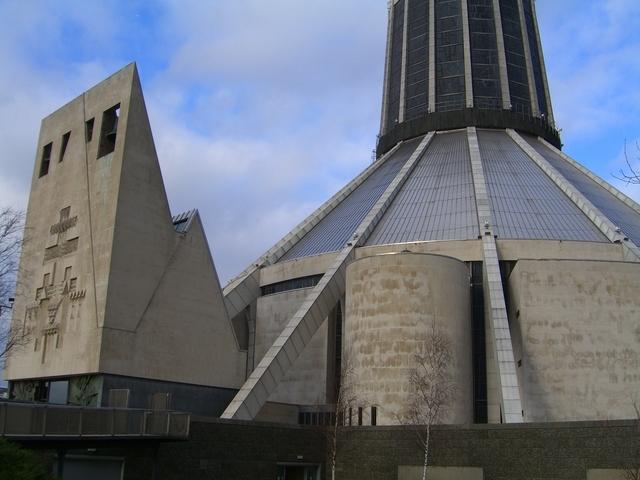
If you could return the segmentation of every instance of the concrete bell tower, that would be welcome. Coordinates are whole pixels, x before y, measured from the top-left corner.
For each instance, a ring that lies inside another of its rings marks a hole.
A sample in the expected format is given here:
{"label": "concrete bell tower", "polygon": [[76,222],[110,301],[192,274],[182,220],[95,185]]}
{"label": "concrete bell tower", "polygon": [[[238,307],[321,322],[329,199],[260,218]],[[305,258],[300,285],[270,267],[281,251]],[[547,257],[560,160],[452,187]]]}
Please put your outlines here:
{"label": "concrete bell tower", "polygon": [[244,379],[244,352],[226,314],[220,286],[199,215],[195,210],[172,218],[160,170],[136,66],[132,63],[44,119],[41,129],[26,220],[26,240],[21,259],[13,322],[28,333],[31,343],[10,357],[6,370],[13,397],[31,400],[50,400],[63,403],[87,403],[77,391],[92,389],[92,404],[106,403],[109,389],[129,389],[132,405],[146,407],[147,395],[156,392],[173,393],[176,399],[192,388],[209,400],[214,414],[231,394],[226,389],[238,387]]}

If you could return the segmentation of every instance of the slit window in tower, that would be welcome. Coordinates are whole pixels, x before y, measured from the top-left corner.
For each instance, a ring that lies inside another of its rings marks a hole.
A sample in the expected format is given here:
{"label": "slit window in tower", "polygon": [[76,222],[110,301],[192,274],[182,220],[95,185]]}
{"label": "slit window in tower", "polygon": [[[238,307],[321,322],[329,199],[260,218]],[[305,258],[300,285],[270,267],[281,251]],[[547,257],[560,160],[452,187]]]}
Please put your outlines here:
{"label": "slit window in tower", "polygon": [[377,407],[373,406],[371,408],[371,425],[375,426],[376,424],[377,426]]}
{"label": "slit window in tower", "polygon": [[39,177],[41,177],[48,174],[51,158],[52,147],[52,143],[48,143],[50,144],[45,145],[43,149],[39,174]]}
{"label": "slit window in tower", "polygon": [[120,106],[119,104],[103,112],[100,136],[100,142],[98,152],[98,158],[100,158],[111,153],[115,150],[115,144],[117,135]]}
{"label": "slit window in tower", "polygon": [[511,98],[512,110],[520,114],[531,115],[529,88],[527,71],[519,12],[518,4],[515,2],[500,1],[502,25],[504,37],[505,51]]}
{"label": "slit window in tower", "polygon": [[71,132],[68,132],[63,135],[61,145],[59,158],[59,162],[63,162],[64,158],[68,144],[70,137]]}
{"label": "slit window in tower", "polygon": [[419,117],[427,113],[428,82],[428,0],[412,0],[407,4],[408,12],[406,65],[405,120],[408,120]]}
{"label": "slit window in tower", "polygon": [[94,122],[94,118],[90,118],[92,119],[86,121],[85,124],[85,129],[86,143],[91,142],[93,134]]}
{"label": "slit window in tower", "polygon": [[492,2],[484,0],[468,0],[469,23],[472,69],[474,104],[477,108],[486,109],[498,109],[501,105],[501,99],[498,58],[493,6]]}
{"label": "slit window in tower", "polygon": [[358,407],[358,426],[362,426],[363,424],[363,409],[362,407]]}
{"label": "slit window in tower", "polygon": [[436,111],[447,111],[461,109],[465,106],[465,93],[463,39],[461,7],[459,0],[436,0],[435,5],[436,75]]}

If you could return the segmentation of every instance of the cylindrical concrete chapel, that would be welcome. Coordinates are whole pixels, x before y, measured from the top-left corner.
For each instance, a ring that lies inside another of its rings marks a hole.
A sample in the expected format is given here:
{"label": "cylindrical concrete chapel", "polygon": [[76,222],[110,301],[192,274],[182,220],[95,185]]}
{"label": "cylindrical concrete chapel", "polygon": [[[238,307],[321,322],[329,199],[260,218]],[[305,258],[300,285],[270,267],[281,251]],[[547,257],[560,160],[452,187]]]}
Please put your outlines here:
{"label": "cylindrical concrete chapel", "polygon": [[[451,342],[453,359],[448,373],[455,386],[455,400],[448,410],[444,423],[467,423],[473,421],[472,402],[472,357],[471,352],[469,271],[465,263],[450,257],[428,254],[398,253],[377,255],[359,259],[348,265],[346,279],[345,355],[353,370],[354,388],[358,403],[368,413],[376,406],[377,424],[394,424],[399,422],[408,405],[411,390],[409,375],[415,364],[415,355],[419,352],[432,328],[434,321],[437,330],[446,334]],[[363,423],[370,423],[366,414]]]}

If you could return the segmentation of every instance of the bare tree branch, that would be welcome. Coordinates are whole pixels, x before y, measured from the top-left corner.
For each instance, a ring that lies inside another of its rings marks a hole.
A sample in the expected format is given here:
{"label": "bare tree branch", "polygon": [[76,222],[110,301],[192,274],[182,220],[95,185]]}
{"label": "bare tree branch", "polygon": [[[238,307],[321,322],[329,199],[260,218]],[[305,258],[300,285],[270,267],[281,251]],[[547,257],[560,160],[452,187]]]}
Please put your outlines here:
{"label": "bare tree branch", "polygon": [[[640,480],[640,463],[633,467],[626,469],[624,473],[626,480]],[[635,411],[637,428],[639,435],[640,433],[640,395],[638,395],[632,399],[632,404]],[[640,457],[636,461],[640,462]]]}
{"label": "bare tree branch", "polygon": [[330,425],[326,427],[325,433],[327,441],[327,457],[331,472],[331,480],[335,480],[336,468],[339,451],[343,445],[344,441],[339,439],[340,431],[344,425],[348,414],[359,404],[359,400],[355,390],[355,375],[350,353],[345,353],[342,358],[342,366],[341,370],[340,381],[336,388],[336,398],[331,417],[331,421]]}
{"label": "bare tree branch", "polygon": [[[628,184],[640,184],[640,171],[638,167],[634,167],[628,155],[627,148],[627,143],[625,139],[624,155],[625,155],[626,170],[625,168],[619,170],[618,174],[613,174],[613,177],[624,182]],[[636,141],[636,150],[640,153],[640,146]],[[636,158],[636,160],[640,160],[640,158]]]}
{"label": "bare tree branch", "polygon": [[23,241],[24,216],[23,212],[10,208],[1,208],[0,213],[0,368],[4,368],[4,363],[10,354],[29,342],[29,333],[23,325],[11,325],[11,303],[10,299],[15,290],[19,256]]}
{"label": "bare tree branch", "polygon": [[423,474],[422,479],[426,480],[431,436],[431,426],[443,422],[455,398],[455,386],[451,379],[450,369],[453,357],[451,340],[447,334],[437,328],[435,317],[415,357],[415,366],[409,373],[409,383],[411,390],[410,398],[402,423],[409,425],[419,425],[418,439],[424,453]]}

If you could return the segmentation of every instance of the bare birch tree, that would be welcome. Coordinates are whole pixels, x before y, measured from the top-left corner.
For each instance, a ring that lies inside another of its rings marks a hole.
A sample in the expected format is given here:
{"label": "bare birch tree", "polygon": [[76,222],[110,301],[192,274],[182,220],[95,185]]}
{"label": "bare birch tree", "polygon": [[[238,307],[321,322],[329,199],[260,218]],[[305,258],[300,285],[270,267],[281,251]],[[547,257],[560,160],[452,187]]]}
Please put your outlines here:
{"label": "bare birch tree", "polygon": [[419,425],[418,439],[424,455],[422,479],[426,480],[431,442],[431,427],[443,421],[455,397],[455,388],[451,378],[450,369],[453,357],[452,344],[448,335],[437,328],[434,320],[415,357],[415,367],[410,371],[409,380],[411,391],[409,402],[404,419],[404,424]]}
{"label": "bare birch tree", "polygon": [[355,389],[355,380],[354,369],[351,359],[351,355],[345,355],[342,359],[342,367],[339,382],[336,386],[336,398],[331,417],[330,425],[328,425],[326,430],[327,446],[327,457],[331,473],[331,480],[335,480],[337,460],[340,449],[345,440],[339,438],[340,432],[345,423],[346,416],[358,405],[358,399]]}
{"label": "bare birch tree", "polygon": [[[640,480],[640,464],[638,464],[634,467],[630,468],[625,471],[625,480]],[[636,424],[636,428],[639,435],[640,435],[640,396],[633,399],[632,404],[634,408],[635,412]],[[640,458],[637,458],[636,461],[640,462]],[[639,452],[638,451],[637,456]]]}
{"label": "bare birch tree", "polygon": [[23,240],[24,216],[22,212],[9,208],[2,208],[0,212],[0,370],[4,365],[5,361],[11,353],[28,342],[29,334],[20,326],[11,326],[11,296],[15,290],[15,286],[19,255]]}

